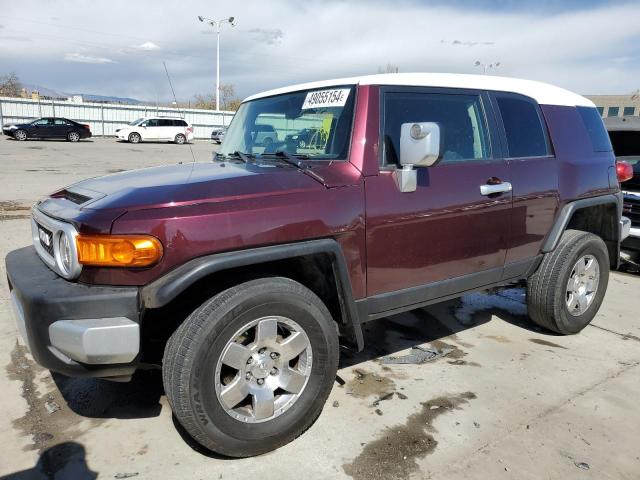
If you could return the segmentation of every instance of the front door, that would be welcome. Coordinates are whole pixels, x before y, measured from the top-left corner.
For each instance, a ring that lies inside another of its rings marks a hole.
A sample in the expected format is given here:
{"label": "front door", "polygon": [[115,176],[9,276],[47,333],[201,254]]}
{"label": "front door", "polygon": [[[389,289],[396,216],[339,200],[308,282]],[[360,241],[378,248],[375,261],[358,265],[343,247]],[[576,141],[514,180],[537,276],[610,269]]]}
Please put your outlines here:
{"label": "front door", "polygon": [[[367,250],[367,296],[409,289],[413,292],[428,284],[436,287],[430,291],[435,296],[451,294],[452,289],[460,291],[500,280],[508,246],[512,197],[508,190],[510,178],[507,163],[502,157],[489,98],[485,93],[465,90],[400,88],[385,87],[382,91],[381,127],[382,165],[380,175],[366,178]],[[417,191],[402,193],[394,182],[393,172],[398,164],[401,124],[410,122],[438,122],[441,132],[441,161],[433,167],[417,168]],[[482,186],[499,184],[502,192],[490,193]],[[446,288],[438,289],[439,283]]]}
{"label": "front door", "polygon": [[141,128],[141,133],[143,140],[149,140],[154,141],[160,139],[160,132],[161,128],[159,125],[159,119],[149,119],[141,124],[142,130]]}

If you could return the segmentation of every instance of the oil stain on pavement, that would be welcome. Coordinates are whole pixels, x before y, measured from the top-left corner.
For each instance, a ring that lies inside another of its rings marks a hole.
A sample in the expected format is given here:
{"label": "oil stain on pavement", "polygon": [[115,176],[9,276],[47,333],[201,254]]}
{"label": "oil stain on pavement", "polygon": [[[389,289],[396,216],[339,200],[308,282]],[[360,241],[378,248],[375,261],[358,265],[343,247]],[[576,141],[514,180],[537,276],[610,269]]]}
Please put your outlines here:
{"label": "oil stain on pavement", "polygon": [[[6,369],[10,379],[21,382],[21,394],[27,403],[27,411],[23,417],[13,420],[13,426],[21,432],[23,436],[31,437],[31,443],[25,447],[25,450],[36,450],[40,452],[54,444],[76,439],[88,429],[102,421],[98,419],[85,419],[77,415],[68,408],[64,399],[60,393],[55,387],[43,395],[39,393],[36,376],[45,371],[28,357],[26,347],[17,344],[11,353],[11,360]],[[45,382],[53,383],[47,374]]]}
{"label": "oil stain on pavement", "polygon": [[397,478],[405,479],[420,469],[416,460],[424,457],[434,451],[438,443],[430,432],[436,432],[432,425],[435,418],[441,415],[460,408],[470,400],[475,399],[476,395],[471,392],[465,392],[457,395],[439,397],[423,403],[420,411],[409,416],[405,424],[389,427],[385,429],[380,438],[367,444],[359,455],[350,463],[343,465],[344,472],[356,480],[378,480]]}

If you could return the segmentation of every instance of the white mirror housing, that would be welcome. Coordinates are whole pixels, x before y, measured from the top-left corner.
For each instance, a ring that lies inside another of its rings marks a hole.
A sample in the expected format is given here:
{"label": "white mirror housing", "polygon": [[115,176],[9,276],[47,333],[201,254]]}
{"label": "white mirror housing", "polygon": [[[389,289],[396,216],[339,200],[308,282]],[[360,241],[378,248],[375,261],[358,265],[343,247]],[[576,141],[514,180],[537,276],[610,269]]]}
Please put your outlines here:
{"label": "white mirror housing", "polygon": [[433,166],[440,158],[440,145],[441,141],[440,128],[438,124],[434,122],[414,122],[401,124],[400,145],[400,165],[405,166],[426,167]]}

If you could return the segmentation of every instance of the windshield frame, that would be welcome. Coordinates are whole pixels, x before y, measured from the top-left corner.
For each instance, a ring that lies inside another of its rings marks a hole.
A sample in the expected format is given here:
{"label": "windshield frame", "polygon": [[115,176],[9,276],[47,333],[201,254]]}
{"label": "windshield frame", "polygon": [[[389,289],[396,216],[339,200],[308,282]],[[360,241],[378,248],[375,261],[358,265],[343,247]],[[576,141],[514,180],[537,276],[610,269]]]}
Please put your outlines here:
{"label": "windshield frame", "polygon": [[[336,162],[349,162],[351,152],[356,115],[357,109],[359,85],[352,82],[352,84],[345,84],[325,85],[321,87],[304,88],[289,91],[272,95],[261,96],[241,103],[232,120],[226,128],[225,136],[231,131],[240,109],[253,102],[307,92],[345,88],[349,88],[353,95],[353,106],[351,114],[349,134],[346,140],[347,144],[345,158],[331,157],[327,154],[318,155],[316,156],[305,153],[293,153],[289,152],[292,156],[296,157],[305,162],[323,162],[327,163]],[[250,157],[259,159],[273,157],[275,152],[262,153],[242,152]],[[223,156],[234,152],[228,152],[218,151],[219,155]],[[223,143],[220,150],[224,148],[225,144]]]}

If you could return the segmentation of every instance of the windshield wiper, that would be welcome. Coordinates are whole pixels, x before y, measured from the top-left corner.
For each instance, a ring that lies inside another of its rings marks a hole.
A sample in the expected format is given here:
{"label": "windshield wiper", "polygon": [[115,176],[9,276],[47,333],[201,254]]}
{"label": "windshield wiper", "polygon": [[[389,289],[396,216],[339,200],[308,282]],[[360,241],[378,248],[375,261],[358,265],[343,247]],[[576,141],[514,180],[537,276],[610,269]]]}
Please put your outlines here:
{"label": "windshield wiper", "polygon": [[214,161],[220,159],[224,161],[225,158],[240,159],[246,164],[248,164],[252,158],[252,156],[243,152],[239,151],[235,151],[226,155],[215,153],[213,159]]}
{"label": "windshield wiper", "polygon": [[280,150],[273,153],[261,154],[260,157],[275,157],[286,163],[294,166],[307,175],[324,185],[326,183],[323,177],[322,177],[312,170],[310,166],[302,162],[302,160],[307,160],[311,157],[305,154],[300,154],[294,155],[284,150]]}

